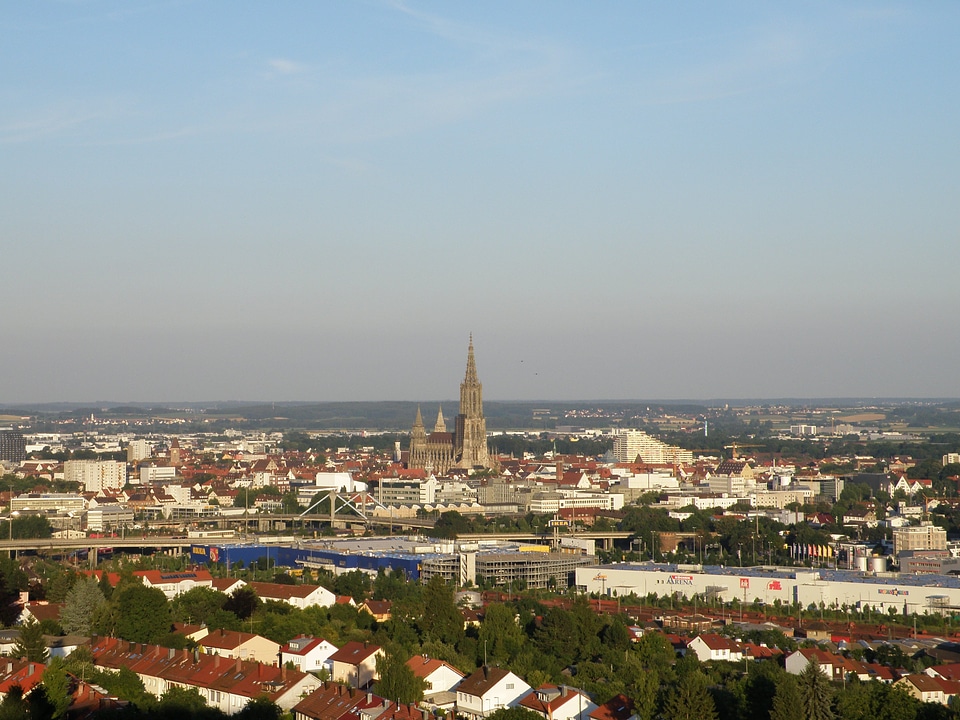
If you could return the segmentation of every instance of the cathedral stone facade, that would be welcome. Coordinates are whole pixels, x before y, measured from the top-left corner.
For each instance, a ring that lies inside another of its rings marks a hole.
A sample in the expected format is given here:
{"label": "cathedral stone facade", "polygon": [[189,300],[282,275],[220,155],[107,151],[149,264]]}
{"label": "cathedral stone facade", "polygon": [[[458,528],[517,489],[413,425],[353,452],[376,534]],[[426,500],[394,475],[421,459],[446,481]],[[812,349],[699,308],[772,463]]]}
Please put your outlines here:
{"label": "cathedral stone facade", "polygon": [[452,468],[472,469],[479,468],[492,468],[496,465],[487,447],[486,427],[482,403],[482,387],[477,374],[472,339],[471,335],[469,346],[465,378],[460,387],[460,405],[453,432],[448,432],[441,408],[433,431],[427,434],[419,407],[412,430],[408,460],[408,468],[425,469],[436,474],[444,474]]}

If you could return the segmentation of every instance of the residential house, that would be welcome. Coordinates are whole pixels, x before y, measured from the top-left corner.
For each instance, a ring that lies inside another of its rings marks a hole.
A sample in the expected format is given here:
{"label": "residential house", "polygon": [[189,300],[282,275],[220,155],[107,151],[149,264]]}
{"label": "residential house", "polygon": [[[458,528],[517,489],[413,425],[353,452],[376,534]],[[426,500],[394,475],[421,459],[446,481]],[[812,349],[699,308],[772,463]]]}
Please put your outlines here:
{"label": "residential house", "polygon": [[362,703],[371,702],[375,696],[379,702],[381,698],[349,686],[333,682],[324,682],[312,692],[297,703],[293,709],[294,720],[338,720],[346,714],[350,713]]}
{"label": "residential house", "polygon": [[24,660],[9,658],[0,659],[0,694],[5,695],[15,686],[19,686],[24,694],[28,694],[35,686],[41,682],[46,666],[42,663],[31,662]]}
{"label": "residential house", "polygon": [[517,705],[538,714],[546,720],[576,720],[583,717],[584,712],[588,715],[599,708],[582,690],[563,685],[558,687],[550,684],[544,684],[524,696],[518,701]]}
{"label": "residential house", "polygon": [[498,709],[515,706],[521,698],[533,689],[514,673],[502,668],[483,666],[463,680],[457,688],[456,712],[469,720],[479,720]]}
{"label": "residential house", "polygon": [[637,720],[637,717],[633,700],[622,694],[618,694],[603,704],[599,706],[592,712],[589,715],[590,720]]}
{"label": "residential house", "polygon": [[856,660],[837,654],[827,652],[818,648],[809,647],[801,648],[787,656],[785,662],[785,668],[787,672],[799,676],[807,666],[809,662],[813,661],[824,675],[834,681],[842,681],[850,676],[854,676],[863,681],[867,681],[873,678],[873,674],[868,666]]}
{"label": "residential house", "polygon": [[414,675],[424,681],[424,695],[428,696],[452,690],[460,683],[466,675],[445,661],[421,655],[415,655],[408,660],[406,664],[413,671]]}
{"label": "residential house", "polygon": [[909,694],[922,702],[934,702],[946,705],[955,694],[958,683],[922,673],[905,675],[893,685],[901,688]]}
{"label": "residential house", "polygon": [[366,688],[379,678],[376,667],[376,660],[384,654],[381,647],[364,642],[350,641],[329,657],[332,667],[332,679],[337,682],[344,682],[359,688]]}
{"label": "residential house", "polygon": [[742,649],[735,640],[713,633],[704,633],[691,640],[687,645],[687,651],[695,653],[701,662],[714,661],[723,661],[738,662],[743,659]]}
{"label": "residential house", "polygon": [[196,642],[209,634],[210,630],[206,625],[199,625],[176,622],[173,624],[175,633],[183,636],[187,639]]}
{"label": "residential house", "polygon": [[147,571],[135,571],[133,575],[140,578],[144,585],[162,590],[169,600],[196,587],[212,587],[213,579],[210,573],[204,570],[190,571],[171,571],[149,570]]}
{"label": "residential house", "polygon": [[249,582],[248,586],[264,601],[271,600],[288,604],[301,609],[312,606],[328,607],[334,604],[336,600],[336,595],[322,586],[316,585],[290,585],[278,583],[254,582]]}
{"label": "residential house", "polygon": [[361,603],[358,610],[366,612],[374,617],[379,624],[387,621],[391,618],[391,613],[392,603],[387,600],[375,600],[369,599]]}
{"label": "residential house", "polygon": [[282,664],[291,663],[299,670],[306,672],[317,672],[324,668],[332,675],[332,663],[328,659],[339,649],[325,639],[301,635],[294,638],[281,648],[280,660]]}
{"label": "residential house", "polygon": [[163,648],[156,646],[132,643],[114,638],[100,637],[92,639],[91,646],[96,666],[113,672],[127,667],[139,677],[147,691],[159,697],[172,687],[195,688],[209,705],[229,714],[237,713],[253,698],[265,696],[284,710],[290,710],[303,698],[320,685],[320,681],[312,675],[283,667],[251,661]]}
{"label": "residential house", "polygon": [[60,615],[64,605],[63,603],[50,603],[46,601],[31,601],[24,603],[19,617],[16,624],[24,624],[33,621],[38,622],[51,621],[56,623],[60,623]]}
{"label": "residential house", "polygon": [[247,584],[244,580],[229,578],[213,578],[212,583],[212,587],[213,589],[228,595],[233,593],[240,588]]}
{"label": "residential house", "polygon": [[209,633],[198,641],[198,646],[207,654],[218,655],[233,659],[253,660],[267,664],[277,664],[280,651],[280,644],[255,634],[243,632],[220,629]]}

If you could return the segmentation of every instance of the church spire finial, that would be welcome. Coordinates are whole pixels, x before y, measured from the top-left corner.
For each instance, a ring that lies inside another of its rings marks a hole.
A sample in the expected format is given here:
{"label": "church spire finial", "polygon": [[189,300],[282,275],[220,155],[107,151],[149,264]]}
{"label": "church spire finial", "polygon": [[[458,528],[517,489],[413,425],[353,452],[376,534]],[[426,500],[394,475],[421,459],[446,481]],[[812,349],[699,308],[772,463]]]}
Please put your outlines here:
{"label": "church spire finial", "polygon": [[423,427],[423,423],[420,405],[418,404],[417,412],[414,424],[414,427]]}

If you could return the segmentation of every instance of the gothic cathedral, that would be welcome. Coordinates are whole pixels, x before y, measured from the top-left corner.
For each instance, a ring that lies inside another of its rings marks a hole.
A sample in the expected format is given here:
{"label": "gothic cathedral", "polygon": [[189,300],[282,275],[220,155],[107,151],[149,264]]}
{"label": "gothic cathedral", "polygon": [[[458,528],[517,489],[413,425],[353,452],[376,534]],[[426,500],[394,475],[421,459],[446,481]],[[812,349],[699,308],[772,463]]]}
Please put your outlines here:
{"label": "gothic cathedral", "polygon": [[471,334],[470,339],[465,377],[460,386],[460,405],[453,433],[447,432],[441,408],[433,432],[427,434],[419,407],[412,430],[407,467],[415,469],[425,469],[436,474],[442,475],[452,468],[470,469],[479,468],[492,468],[496,465],[488,449],[486,435],[486,427],[482,403],[482,386],[477,375]]}

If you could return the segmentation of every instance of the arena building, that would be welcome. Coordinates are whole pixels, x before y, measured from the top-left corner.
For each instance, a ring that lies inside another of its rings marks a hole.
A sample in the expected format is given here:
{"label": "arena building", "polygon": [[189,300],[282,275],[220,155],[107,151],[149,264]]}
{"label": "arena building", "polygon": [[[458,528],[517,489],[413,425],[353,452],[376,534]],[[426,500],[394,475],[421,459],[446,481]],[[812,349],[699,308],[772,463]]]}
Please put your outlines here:
{"label": "arena building", "polygon": [[575,581],[578,591],[608,596],[645,595],[653,593],[659,596],[678,594],[691,600],[695,595],[706,601],[780,603],[790,606],[798,602],[804,607],[817,606],[887,611],[891,608],[906,614],[942,613],[960,610],[960,578],[941,575],[909,575],[889,573],[872,575],[855,571],[793,568],[735,568],[715,566],[683,566],[651,563],[633,564],[622,563],[576,569]]}

